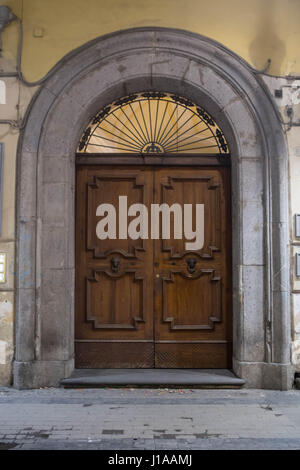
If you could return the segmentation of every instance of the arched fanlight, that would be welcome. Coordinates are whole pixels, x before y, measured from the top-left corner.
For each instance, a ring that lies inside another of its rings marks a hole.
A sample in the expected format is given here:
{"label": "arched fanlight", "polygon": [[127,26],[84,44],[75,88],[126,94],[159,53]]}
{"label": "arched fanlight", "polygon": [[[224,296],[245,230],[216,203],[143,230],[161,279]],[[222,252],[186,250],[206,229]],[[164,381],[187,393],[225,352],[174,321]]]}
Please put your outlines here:
{"label": "arched fanlight", "polygon": [[224,134],[210,115],[202,108],[189,100],[173,94],[158,92],[143,92],[130,95],[120,99],[100,111],[92,120],[82,135],[78,148],[79,153],[91,153],[162,154],[195,153],[215,154],[217,153],[228,154],[229,150]]}

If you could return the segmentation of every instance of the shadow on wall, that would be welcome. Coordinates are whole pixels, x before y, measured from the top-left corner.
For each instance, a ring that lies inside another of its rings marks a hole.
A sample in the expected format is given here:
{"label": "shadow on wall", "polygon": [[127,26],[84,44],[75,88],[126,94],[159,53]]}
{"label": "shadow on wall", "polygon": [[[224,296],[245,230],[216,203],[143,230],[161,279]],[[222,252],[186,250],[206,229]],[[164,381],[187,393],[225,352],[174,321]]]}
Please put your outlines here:
{"label": "shadow on wall", "polygon": [[[281,66],[286,54],[286,49],[283,41],[280,40],[276,33],[276,24],[274,20],[277,6],[277,2],[273,0],[261,0],[261,11],[260,20],[256,36],[251,43],[249,49],[249,54],[255,68],[262,69],[266,66],[269,57],[271,60],[271,65],[267,73],[272,73],[272,70],[281,70]],[[280,12],[278,17],[280,20]]]}

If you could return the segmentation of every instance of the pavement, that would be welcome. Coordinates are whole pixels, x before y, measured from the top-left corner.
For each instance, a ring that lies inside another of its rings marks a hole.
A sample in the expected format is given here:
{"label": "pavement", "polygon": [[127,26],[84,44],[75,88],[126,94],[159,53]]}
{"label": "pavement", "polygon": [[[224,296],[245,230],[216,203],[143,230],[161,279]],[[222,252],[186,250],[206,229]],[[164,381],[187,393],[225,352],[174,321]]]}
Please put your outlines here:
{"label": "pavement", "polygon": [[158,450],[227,449],[300,449],[300,390],[294,390],[285,392],[264,390],[243,389],[235,390],[128,388],[74,389],[52,388],[22,391],[1,387],[0,392],[0,449],[17,449],[50,450],[70,449],[133,450]]}

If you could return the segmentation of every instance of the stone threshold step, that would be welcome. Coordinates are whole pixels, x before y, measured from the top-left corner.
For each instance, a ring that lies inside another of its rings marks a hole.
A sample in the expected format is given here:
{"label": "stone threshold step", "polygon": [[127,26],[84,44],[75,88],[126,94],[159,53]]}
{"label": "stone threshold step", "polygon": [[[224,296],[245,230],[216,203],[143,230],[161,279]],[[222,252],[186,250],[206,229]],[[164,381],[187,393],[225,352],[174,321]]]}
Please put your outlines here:
{"label": "stone threshold step", "polygon": [[239,388],[246,384],[244,380],[239,378],[231,371],[227,369],[75,369],[71,376],[62,380],[60,384],[66,388],[86,388],[91,387],[98,388],[107,387],[125,387],[130,386],[149,387],[200,388]]}

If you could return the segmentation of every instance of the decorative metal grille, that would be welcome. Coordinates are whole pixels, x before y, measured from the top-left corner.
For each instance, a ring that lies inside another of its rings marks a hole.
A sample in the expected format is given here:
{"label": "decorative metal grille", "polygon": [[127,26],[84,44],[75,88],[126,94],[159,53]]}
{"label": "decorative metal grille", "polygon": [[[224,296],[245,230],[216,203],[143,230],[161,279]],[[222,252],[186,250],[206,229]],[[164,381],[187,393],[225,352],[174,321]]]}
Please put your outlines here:
{"label": "decorative metal grille", "polygon": [[101,110],[92,120],[84,132],[79,143],[78,152],[85,153],[128,153],[141,154],[214,153],[228,154],[228,146],[224,135],[214,120],[204,109],[185,98],[172,94],[160,92],[142,92],[122,98]]}

